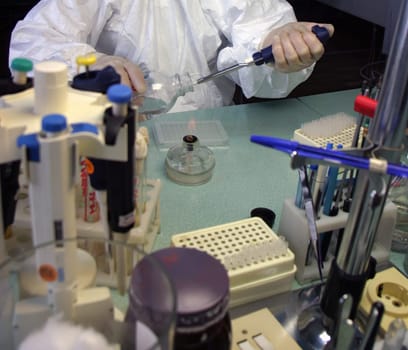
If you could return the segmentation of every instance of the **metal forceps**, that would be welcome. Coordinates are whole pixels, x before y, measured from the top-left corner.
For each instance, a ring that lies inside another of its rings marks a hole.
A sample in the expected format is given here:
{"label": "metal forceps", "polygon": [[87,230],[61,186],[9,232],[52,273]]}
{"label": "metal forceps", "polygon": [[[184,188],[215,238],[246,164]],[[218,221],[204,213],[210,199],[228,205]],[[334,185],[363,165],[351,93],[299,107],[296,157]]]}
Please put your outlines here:
{"label": "metal forceps", "polygon": [[309,184],[308,182],[307,175],[306,166],[304,165],[299,167],[298,171],[301,185],[304,202],[304,206],[309,229],[310,239],[317,261],[318,268],[320,279],[323,280],[322,270],[323,264],[319,244],[318,234],[316,224],[316,216]]}
{"label": "metal forceps", "polygon": [[[268,46],[259,51],[255,52],[252,56],[252,58],[248,58],[245,62],[241,62],[216,72],[200,78],[195,82],[195,85],[203,83],[208,81],[225,75],[236,70],[254,65],[262,65],[268,63],[274,63],[275,61],[272,51],[272,46]],[[312,31],[324,45],[330,37],[328,30],[324,27],[318,25],[312,26]]]}

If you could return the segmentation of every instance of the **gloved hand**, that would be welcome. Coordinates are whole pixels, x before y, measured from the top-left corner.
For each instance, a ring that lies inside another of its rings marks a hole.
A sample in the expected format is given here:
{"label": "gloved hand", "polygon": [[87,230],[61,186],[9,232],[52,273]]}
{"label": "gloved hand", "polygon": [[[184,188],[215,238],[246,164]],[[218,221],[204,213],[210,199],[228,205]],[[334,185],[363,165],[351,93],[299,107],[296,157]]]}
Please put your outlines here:
{"label": "gloved hand", "polygon": [[[312,31],[312,27],[318,23],[304,22],[288,23],[280,27],[273,30],[266,35],[261,43],[260,49],[272,45],[272,50],[275,60],[274,67],[281,72],[288,73],[301,70],[311,65],[322,57],[324,50],[324,46]],[[330,24],[317,24],[326,28],[332,37],[335,28]]]}
{"label": "gloved hand", "polygon": [[147,87],[145,83],[143,71],[137,65],[126,59],[118,56],[103,55],[98,55],[96,63],[92,65],[92,69],[101,69],[107,66],[112,66],[115,70],[121,77],[121,83],[127,85],[137,92],[142,93],[146,91]]}

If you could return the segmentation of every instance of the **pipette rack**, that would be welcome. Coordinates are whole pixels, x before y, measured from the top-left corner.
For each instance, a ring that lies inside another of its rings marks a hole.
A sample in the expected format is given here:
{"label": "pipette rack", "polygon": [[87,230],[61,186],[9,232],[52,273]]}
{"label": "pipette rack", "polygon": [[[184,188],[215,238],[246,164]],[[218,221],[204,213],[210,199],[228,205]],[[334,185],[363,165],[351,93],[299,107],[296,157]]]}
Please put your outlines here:
{"label": "pipette rack", "polygon": [[[101,221],[94,223],[83,221],[81,218],[65,232],[74,233],[79,242],[70,241],[59,248],[50,242],[51,247],[58,255],[62,250],[77,244],[77,259],[65,259],[63,267],[48,266],[46,271],[54,280],[43,279],[45,289],[35,289],[39,284],[29,282],[29,288],[19,288],[16,307],[11,313],[13,320],[10,336],[17,345],[32,331],[43,324],[53,313],[60,314],[77,323],[103,331],[107,323],[117,318],[111,293],[116,291],[109,288],[119,284],[115,273],[119,271],[118,252],[124,252],[124,272],[130,274],[132,266],[146,253],[152,250],[154,240],[160,228],[159,201],[161,181],[155,180],[147,180],[145,210],[139,217],[138,225],[128,233],[126,242],[121,242],[122,248],[112,249],[109,242],[113,243]],[[4,147],[0,157],[1,164],[23,159],[22,172],[29,180],[33,172],[28,172],[26,152],[22,152],[17,139],[24,134],[37,134],[41,131],[48,130],[43,127],[43,117],[49,114],[58,114],[69,124],[85,124],[97,127],[91,131],[85,130],[76,140],[72,160],[77,161],[78,155],[86,156],[116,161],[126,161],[127,148],[126,127],[121,128],[114,147],[104,141],[102,129],[95,133],[96,128],[103,128],[102,122],[105,112],[112,104],[104,94],[77,90],[65,85],[65,77],[61,78],[61,103],[50,106],[56,99],[49,86],[35,90],[39,84],[24,91],[0,97],[0,107],[2,111],[0,127],[0,144]],[[32,219],[29,206],[28,190],[20,185],[20,191],[12,233],[3,246],[8,250],[2,251],[2,237],[0,244],[0,262],[7,256],[20,258],[19,254],[31,251],[33,245],[32,232]],[[37,282],[36,259],[30,259],[24,266],[25,278],[20,273],[16,280],[30,282],[30,275]],[[99,264],[92,251],[86,252],[81,248],[87,247],[100,248],[105,260]],[[69,185],[71,194],[78,167],[72,167],[70,174],[73,180]],[[67,209],[70,224],[75,223],[72,206]],[[76,278],[70,280],[66,268],[73,267]],[[85,284],[79,285],[80,273],[89,278]],[[101,242],[85,242],[86,238],[98,238]],[[61,64],[57,62],[49,62],[49,67],[54,68]],[[70,132],[75,129],[61,128],[57,130]],[[82,264],[81,256],[87,256],[86,264]],[[49,69],[51,74],[58,73],[56,69]],[[38,221],[48,219],[40,215]],[[102,268],[100,272],[95,269],[95,265]],[[39,102],[38,96],[46,97]],[[75,263],[80,268],[75,270]],[[41,206],[44,201],[38,201]],[[129,251],[123,251],[125,246]],[[43,108],[42,101],[47,108]],[[54,178],[58,178],[57,171]],[[119,293],[124,293],[120,288]]]}
{"label": "pipette rack", "polygon": [[[21,134],[29,132],[37,132],[40,128],[42,116],[33,112],[34,94],[33,88],[19,93],[2,96],[0,101],[7,110],[7,114],[5,113],[0,126],[1,144],[4,149],[0,156],[0,163],[12,161],[20,158],[20,152],[14,139]],[[160,229],[159,201],[161,182],[157,179],[147,179],[147,204],[139,225],[130,231],[128,243],[137,246],[141,251],[150,252],[154,244],[154,240]],[[86,121],[100,125],[104,110],[110,105],[105,96],[99,93],[84,91],[68,88],[67,93],[67,109],[65,114],[69,123]],[[26,189],[21,186],[20,199],[17,204],[15,219],[13,229],[14,233],[31,231],[31,220]],[[91,223],[77,218],[77,236],[102,238],[106,236],[101,222]]]}

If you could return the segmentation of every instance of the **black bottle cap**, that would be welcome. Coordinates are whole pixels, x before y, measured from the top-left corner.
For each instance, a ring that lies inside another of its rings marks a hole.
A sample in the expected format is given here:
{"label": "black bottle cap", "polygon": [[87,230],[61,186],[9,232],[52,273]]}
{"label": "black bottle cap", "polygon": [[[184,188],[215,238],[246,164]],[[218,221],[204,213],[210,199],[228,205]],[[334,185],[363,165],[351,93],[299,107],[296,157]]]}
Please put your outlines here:
{"label": "black bottle cap", "polygon": [[258,207],[251,210],[250,215],[252,217],[258,217],[262,219],[270,228],[274,228],[273,227],[275,221],[276,215],[273,210],[266,208],[262,207]]}

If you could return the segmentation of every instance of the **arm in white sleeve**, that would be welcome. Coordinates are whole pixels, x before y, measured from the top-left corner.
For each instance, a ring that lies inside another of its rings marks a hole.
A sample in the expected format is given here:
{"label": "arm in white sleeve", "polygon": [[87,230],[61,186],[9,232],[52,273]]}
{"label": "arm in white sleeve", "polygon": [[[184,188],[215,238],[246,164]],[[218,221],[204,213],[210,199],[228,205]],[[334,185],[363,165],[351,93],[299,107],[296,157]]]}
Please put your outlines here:
{"label": "arm in white sleeve", "polygon": [[[263,37],[272,30],[282,26],[287,23],[297,21],[291,5],[283,0],[225,0],[221,2],[217,0],[206,0],[206,11],[215,24],[232,45],[223,49],[218,53],[218,70],[251,58],[253,53],[259,50]],[[246,97],[278,98],[287,96],[296,86],[308,78],[313,70],[313,66],[297,72],[289,73],[282,73],[267,65],[241,69],[231,74],[232,79],[241,87]]]}
{"label": "arm in white sleeve", "polygon": [[102,31],[106,29],[107,23],[112,17],[117,7],[118,0],[90,0],[86,1],[72,0],[42,0],[31,10],[23,20],[18,22],[12,33],[10,45],[9,62],[16,57],[23,57],[31,59],[34,63],[45,60],[52,60],[63,61],[68,65],[71,77],[75,74],[77,56],[95,52],[95,47]]}

